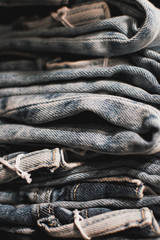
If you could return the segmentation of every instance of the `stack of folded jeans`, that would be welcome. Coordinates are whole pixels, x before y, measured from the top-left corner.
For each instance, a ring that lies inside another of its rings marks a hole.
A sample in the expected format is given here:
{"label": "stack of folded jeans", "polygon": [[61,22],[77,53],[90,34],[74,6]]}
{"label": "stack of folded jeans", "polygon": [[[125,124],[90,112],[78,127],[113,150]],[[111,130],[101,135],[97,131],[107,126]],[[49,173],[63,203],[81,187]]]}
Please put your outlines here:
{"label": "stack of folded jeans", "polygon": [[1,23],[0,28],[0,151],[0,231],[10,233],[32,236],[44,234],[43,240],[48,235],[53,239],[61,238],[106,239],[160,239],[160,61],[160,10],[147,0],[38,0],[0,0]]}

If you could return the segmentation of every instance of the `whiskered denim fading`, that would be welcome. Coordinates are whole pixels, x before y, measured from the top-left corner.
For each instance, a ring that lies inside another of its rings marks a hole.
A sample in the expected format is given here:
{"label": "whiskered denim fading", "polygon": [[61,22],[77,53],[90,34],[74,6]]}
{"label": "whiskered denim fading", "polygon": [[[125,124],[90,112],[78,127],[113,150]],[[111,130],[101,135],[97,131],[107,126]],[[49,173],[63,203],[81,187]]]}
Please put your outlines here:
{"label": "whiskered denim fading", "polygon": [[[0,7],[9,13],[13,10],[22,10],[22,14],[13,16],[13,22],[6,18],[0,25],[0,151],[0,231],[17,234],[33,236],[38,233],[54,239],[62,238],[67,239],[122,239],[127,240],[135,238],[143,239],[154,238],[159,239],[160,233],[160,114],[160,82],[159,78],[160,48],[160,10],[147,0],[107,0],[103,1],[63,0],[29,1],[9,0],[1,0]],[[22,16],[26,8],[33,10],[27,16]]]}

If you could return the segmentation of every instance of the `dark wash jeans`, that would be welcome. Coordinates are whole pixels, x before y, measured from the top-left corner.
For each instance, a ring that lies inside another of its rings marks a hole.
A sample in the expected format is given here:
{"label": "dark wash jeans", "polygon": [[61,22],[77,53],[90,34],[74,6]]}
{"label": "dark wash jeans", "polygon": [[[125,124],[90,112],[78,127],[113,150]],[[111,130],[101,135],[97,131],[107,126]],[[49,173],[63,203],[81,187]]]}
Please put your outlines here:
{"label": "dark wash jeans", "polygon": [[18,192],[15,190],[8,190],[0,191],[0,203],[7,204],[17,204],[31,202],[44,202],[67,201],[86,201],[99,199],[103,198],[116,197],[139,198],[143,198],[143,191],[145,190],[145,186],[138,180],[130,180],[130,182],[122,182],[118,182],[119,179],[117,177],[117,181],[107,182],[100,182],[102,183],[94,182],[96,183],[91,182],[77,183],[73,185],[68,184],[68,185],[63,187],[37,188],[31,188],[29,191],[21,190]]}

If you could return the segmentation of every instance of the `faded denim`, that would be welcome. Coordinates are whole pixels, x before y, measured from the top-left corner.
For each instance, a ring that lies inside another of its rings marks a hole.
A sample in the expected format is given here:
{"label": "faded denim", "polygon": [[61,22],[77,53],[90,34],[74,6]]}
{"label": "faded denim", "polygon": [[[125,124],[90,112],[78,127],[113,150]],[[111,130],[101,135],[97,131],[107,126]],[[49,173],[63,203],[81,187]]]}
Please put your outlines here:
{"label": "faded denim", "polygon": [[[160,10],[146,0],[118,0],[94,1],[87,3],[81,0],[73,1],[54,0],[40,1],[23,1],[23,6],[44,5],[53,6],[50,14],[42,17],[22,17],[9,24],[0,25],[0,88],[0,199],[0,231],[32,235],[38,232],[45,232],[53,238],[81,238],[88,239],[100,237],[115,239],[119,235],[127,239],[131,237],[147,238],[160,236],[160,173],[159,169],[160,147],[160,114],[159,110],[160,98],[159,74]],[[17,8],[20,4],[19,0],[8,1],[2,0],[0,6],[9,7],[13,6]]]}
{"label": "faded denim", "polygon": [[138,87],[147,91],[150,93],[159,94],[160,92],[160,88],[159,83],[156,77],[150,72],[146,69],[134,66],[122,65],[117,65],[112,67],[102,68],[98,68],[100,67],[94,69],[90,68],[84,69],[85,68],[77,69],[74,68],[70,69],[65,69],[50,71],[42,71],[20,72],[16,71],[10,72],[0,72],[0,87],[4,88],[7,87],[16,87],[27,86],[32,85],[34,90],[37,87],[33,85],[52,84],[59,84],[70,83],[89,82],[93,83],[98,80],[107,80],[105,81],[111,80],[124,83]]}
{"label": "faded denim", "polygon": [[[40,30],[35,33],[31,31],[30,33],[26,32],[26,36],[24,33],[19,33],[20,37],[18,39],[18,33],[14,33],[14,37],[10,35],[11,39],[0,40],[0,50],[16,50],[25,51],[62,52],[60,51],[66,52],[80,54],[89,54],[93,56],[103,56],[107,57],[127,54],[138,51],[144,48],[159,48],[160,33],[160,24],[159,20],[160,16],[160,10],[153,5],[149,1],[143,0],[107,0],[106,2],[110,5],[119,8],[119,16],[113,17],[96,23],[74,28],[64,28],[64,27],[46,31]],[[24,38],[21,34],[23,34]]]}
{"label": "faded denim", "polygon": [[[54,237],[81,237],[80,232],[74,227],[74,223],[71,223],[64,225],[60,221],[60,217],[55,216],[64,208],[59,208],[59,211],[55,211],[56,206],[49,204],[50,205],[45,204],[41,205],[28,205],[22,206],[0,205],[1,210],[3,213],[0,220],[5,226],[1,225],[0,230],[8,230],[11,232],[24,233],[22,234],[30,233],[30,234],[34,232],[36,227],[37,230],[45,230],[50,235]],[[140,229],[139,233],[143,236],[156,236],[160,235],[159,226],[152,213],[148,208],[137,209],[129,210],[108,211],[108,209],[102,208],[101,213],[96,216],[91,215],[91,217],[83,220],[81,224],[87,235],[91,237],[101,236],[109,234],[123,231],[127,229],[136,228]],[[16,225],[12,227],[7,226],[7,224],[14,224],[16,220]],[[67,215],[69,211],[64,209]],[[22,226],[19,229],[19,223]],[[91,212],[95,212],[94,208]],[[83,212],[86,213],[86,211]],[[63,219],[64,222],[64,216]]]}
{"label": "faded denim", "polygon": [[[2,144],[42,144],[40,143],[47,144],[64,145],[69,147],[95,151],[103,153],[116,154],[151,154],[159,152],[160,148],[159,138],[160,120],[160,115],[158,110],[148,105],[115,96],[94,94],[62,94],[55,94],[35,95],[29,96],[20,96],[1,99],[0,104],[0,118],[5,118],[1,123],[0,133],[1,137],[0,142]],[[72,118],[69,119],[69,123],[64,122],[61,120],[63,124],[54,123],[53,121],[75,116],[75,115],[83,112],[86,111],[90,111],[100,117],[90,122],[85,119],[79,122],[79,117],[72,122]],[[16,120],[16,121],[9,122],[5,120],[6,118]]]}

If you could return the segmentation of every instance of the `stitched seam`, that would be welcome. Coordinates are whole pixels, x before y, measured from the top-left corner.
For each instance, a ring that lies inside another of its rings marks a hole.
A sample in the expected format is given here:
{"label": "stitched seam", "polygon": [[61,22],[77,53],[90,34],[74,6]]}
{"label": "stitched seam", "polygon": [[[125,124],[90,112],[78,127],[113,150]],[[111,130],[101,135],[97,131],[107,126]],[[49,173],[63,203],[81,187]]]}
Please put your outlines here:
{"label": "stitched seam", "polygon": [[[85,26],[87,23],[86,22],[91,20],[95,20],[99,19],[103,20],[105,16],[106,15],[100,15],[96,17],[94,16],[92,16],[89,18],[84,19],[83,22],[85,22]],[[79,23],[80,22],[76,22],[75,24]]]}
{"label": "stitched seam", "polygon": [[60,165],[63,169],[67,169],[67,168],[62,161],[62,157],[60,161]]}
{"label": "stitched seam", "polygon": [[77,184],[74,190],[74,200],[76,200],[76,194],[77,190],[80,185],[80,184],[81,183]]}
{"label": "stitched seam", "polygon": [[142,218],[144,222],[145,219],[145,213],[143,208],[142,210],[141,214],[142,212]]}
{"label": "stitched seam", "polygon": [[53,150],[52,153],[52,160],[54,163],[55,157],[55,150]]}
{"label": "stitched seam", "polygon": [[85,214],[86,212],[86,218],[88,218],[88,209],[86,208]]}
{"label": "stitched seam", "polygon": [[[34,156],[40,153],[33,153],[33,154],[25,154],[25,156],[23,156],[24,159],[25,157],[28,158]],[[8,160],[10,162],[10,164],[13,164],[15,162],[15,160],[10,159]],[[6,160],[7,160],[8,156],[6,155]],[[4,169],[1,166],[0,169]],[[14,158],[16,158],[15,156]],[[27,155],[27,156],[26,155]]]}
{"label": "stitched seam", "polygon": [[[84,229],[89,226],[90,226],[95,223],[100,222],[107,219],[105,218],[107,217],[103,218],[102,218],[94,221],[89,224],[88,224],[82,228],[84,228]],[[123,224],[121,227],[120,225],[117,229],[117,227],[109,230],[112,231],[114,231],[112,230],[117,231],[115,230],[123,227],[124,228]],[[124,210],[122,215],[128,212],[132,212],[131,213],[135,210],[126,210],[125,212]],[[115,214],[112,214],[108,217],[112,217],[117,216],[117,213],[113,213]],[[65,233],[69,233],[73,231],[71,230],[67,230],[69,231],[65,231]],[[99,232],[98,235],[102,233],[106,233],[106,231],[102,231],[104,232]],[[142,222],[141,220],[137,221],[137,219],[136,222],[140,223]],[[143,224],[140,225],[142,226],[146,225],[145,221]],[[135,220],[131,221],[129,222],[131,223],[135,222]],[[56,233],[57,233],[57,230],[53,231]],[[97,234],[93,235],[96,236],[96,235]],[[143,215],[142,218],[143,220]],[[136,226],[137,228],[137,223]],[[144,216],[144,213],[143,214]],[[59,230],[58,231],[59,233]]]}
{"label": "stitched seam", "polygon": [[91,11],[95,9],[95,10],[98,9],[104,9],[104,3],[99,6],[93,7],[89,5],[87,5],[85,9],[85,6],[84,8],[75,10],[76,9],[70,9],[68,16],[69,17],[74,15],[78,13],[86,13],[86,11]]}
{"label": "stitched seam", "polygon": [[46,194],[45,199],[45,201],[47,201],[50,190],[51,189],[49,189]]}
{"label": "stitched seam", "polygon": [[104,177],[97,179],[98,178],[92,179],[88,179],[87,182],[94,182],[92,183],[101,182],[99,183],[103,182],[108,183],[112,182],[116,182],[121,183],[121,182],[132,183],[132,179],[131,178],[126,176],[122,177],[118,176],[111,177],[107,176],[109,177]]}
{"label": "stitched seam", "polygon": [[[95,16],[91,17],[87,19],[85,19],[85,23],[86,21],[95,20],[95,17],[93,17]],[[103,16],[99,16],[98,19],[103,19]],[[77,23],[78,22],[74,23],[77,24]]]}
{"label": "stitched seam", "polygon": [[153,223],[151,223],[151,228],[154,233],[156,233],[156,230],[154,228]]}
{"label": "stitched seam", "polygon": [[[109,230],[108,232],[107,230],[107,234],[112,233],[114,233],[118,231],[122,231],[123,230],[132,228],[136,227],[139,228],[137,227],[142,227],[146,225],[146,223],[141,224],[141,226],[139,226],[136,222],[140,223],[141,223],[141,221],[137,221],[135,222],[133,219],[133,221],[128,222],[130,223],[134,223],[134,222],[136,223],[134,225],[134,226],[128,228],[127,226],[126,228],[126,224],[123,225],[118,227],[109,229]],[[104,232],[100,232],[96,234],[94,234],[94,237],[99,236],[101,234],[105,234],[106,232],[106,231],[102,231]]]}
{"label": "stitched seam", "polygon": [[[40,164],[36,165],[38,164],[34,164],[34,166],[33,166],[27,170],[29,172],[34,170],[37,169],[44,167],[46,167],[50,166],[51,167],[55,165],[52,165],[56,163],[52,162],[50,164],[50,159],[48,162]],[[14,164],[15,160],[8,160],[10,164]],[[0,170],[3,170],[4,169],[3,164],[1,168],[0,166]],[[24,161],[25,157],[25,155],[23,158]],[[27,156],[27,160],[29,157],[30,156]]]}

